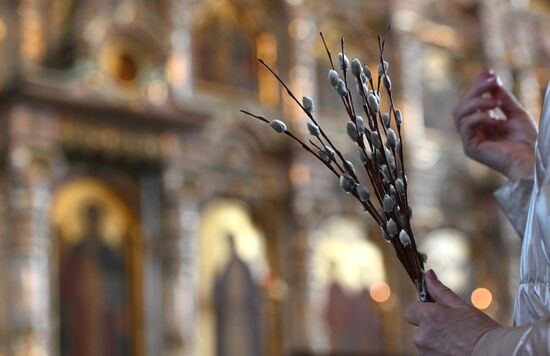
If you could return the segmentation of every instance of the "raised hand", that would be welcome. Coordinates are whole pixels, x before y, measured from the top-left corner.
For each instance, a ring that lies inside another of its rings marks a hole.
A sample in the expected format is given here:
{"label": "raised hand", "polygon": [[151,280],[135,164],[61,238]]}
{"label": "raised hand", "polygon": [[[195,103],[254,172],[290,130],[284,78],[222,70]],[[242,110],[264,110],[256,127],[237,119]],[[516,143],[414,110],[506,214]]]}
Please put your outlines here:
{"label": "raised hand", "polygon": [[464,302],[453,292],[439,281],[434,272],[430,270],[427,274],[426,283],[429,293],[437,303],[413,302],[406,311],[406,319],[409,323],[418,327],[414,336],[414,340],[420,355],[472,355],[476,342],[488,331],[501,326],[485,314]]}
{"label": "raised hand", "polygon": [[[465,153],[471,158],[483,164],[500,172],[512,180],[517,180],[533,174],[534,158],[534,149],[537,133],[535,122],[530,115],[508,90],[503,87],[498,77],[491,72],[486,72],[476,78],[469,89],[460,100],[453,113],[456,125],[462,140]],[[499,107],[506,116],[505,120],[495,119],[490,116],[489,111]],[[483,94],[490,93],[490,98]]]}

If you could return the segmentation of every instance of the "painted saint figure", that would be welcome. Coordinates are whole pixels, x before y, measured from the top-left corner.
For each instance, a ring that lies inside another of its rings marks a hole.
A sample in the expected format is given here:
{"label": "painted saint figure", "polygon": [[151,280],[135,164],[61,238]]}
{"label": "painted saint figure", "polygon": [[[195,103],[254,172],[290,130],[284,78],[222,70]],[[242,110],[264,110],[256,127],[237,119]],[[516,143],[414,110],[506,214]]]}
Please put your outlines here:
{"label": "painted saint figure", "polygon": [[216,324],[217,356],[230,356],[234,355],[247,356],[256,356],[264,354],[261,349],[262,339],[260,296],[260,290],[253,280],[251,272],[248,266],[237,254],[234,238],[231,234],[227,236],[230,253],[229,261],[225,269],[216,279],[214,293]]}
{"label": "painted saint figure", "polygon": [[102,207],[96,203],[90,203],[83,208],[82,215],[83,235],[76,246],[70,248],[60,265],[61,355],[70,356],[125,355],[129,354],[128,309],[129,301],[127,295],[125,266],[122,247],[116,250],[106,245],[101,235],[102,217]]}

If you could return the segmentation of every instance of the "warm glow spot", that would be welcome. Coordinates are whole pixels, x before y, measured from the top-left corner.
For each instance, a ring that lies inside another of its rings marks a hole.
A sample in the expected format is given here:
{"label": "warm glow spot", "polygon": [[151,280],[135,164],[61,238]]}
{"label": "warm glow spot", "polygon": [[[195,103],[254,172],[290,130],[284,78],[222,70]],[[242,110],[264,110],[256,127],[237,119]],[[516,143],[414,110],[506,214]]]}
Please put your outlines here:
{"label": "warm glow spot", "polygon": [[378,281],[380,282],[375,282],[370,288],[370,295],[371,297],[375,302],[382,303],[386,301],[390,298],[391,294],[391,290],[388,284],[382,281]]}
{"label": "warm glow spot", "polygon": [[[275,78],[266,71],[261,70],[258,72],[259,88],[259,97],[262,104],[269,106],[274,106],[278,104],[279,100],[278,84]],[[258,36],[256,45],[257,49],[257,56],[265,61],[269,65],[274,67],[276,66],[277,52],[277,40],[274,34],[265,32]]]}
{"label": "warm glow spot", "polygon": [[149,98],[154,104],[159,105],[163,104],[166,101],[168,93],[168,89],[166,85],[163,81],[159,80],[155,80],[150,83],[147,88],[147,94]]}
{"label": "warm glow spot", "polygon": [[6,26],[4,20],[0,19],[0,41],[1,41],[5,38],[7,31]]}
{"label": "warm glow spot", "polygon": [[458,35],[455,30],[451,27],[444,25],[434,23],[429,21],[426,21],[419,25],[417,30],[417,34],[420,38],[426,42],[432,43],[443,47],[450,48],[456,48],[460,43],[460,39]]}
{"label": "warm glow spot", "polygon": [[180,55],[174,55],[169,59],[168,64],[167,73],[167,77],[170,82],[175,85],[182,85],[186,83],[189,79],[189,73],[188,69],[189,63],[188,59],[184,56]]}
{"label": "warm glow spot", "polygon": [[293,39],[300,40],[306,39],[310,33],[311,29],[311,24],[309,21],[301,19],[296,19],[292,21],[291,21],[289,25],[289,33]]}
{"label": "warm glow spot", "polygon": [[488,289],[484,288],[477,288],[472,292],[471,297],[471,301],[474,306],[475,307],[481,310],[487,309],[491,304],[493,298],[491,293]]}
{"label": "warm glow spot", "polygon": [[308,184],[310,180],[310,170],[308,166],[303,164],[295,164],[291,166],[289,173],[289,177],[292,184],[299,187]]}

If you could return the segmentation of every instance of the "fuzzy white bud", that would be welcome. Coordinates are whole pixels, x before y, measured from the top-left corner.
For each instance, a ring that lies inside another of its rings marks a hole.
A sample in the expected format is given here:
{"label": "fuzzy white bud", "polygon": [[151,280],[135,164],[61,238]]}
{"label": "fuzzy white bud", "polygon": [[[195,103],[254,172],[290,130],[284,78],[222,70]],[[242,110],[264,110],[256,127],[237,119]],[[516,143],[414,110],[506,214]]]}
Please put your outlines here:
{"label": "fuzzy white bud", "polygon": [[396,190],[394,186],[392,185],[390,185],[389,190],[391,196],[394,197],[396,194]]}
{"label": "fuzzy white bud", "polygon": [[349,193],[353,192],[356,188],[356,184],[353,178],[347,175],[341,175],[340,178],[340,185],[343,190],[348,193]]}
{"label": "fuzzy white bud", "polygon": [[388,180],[389,182],[390,178],[390,175],[388,167],[385,164],[380,167],[380,171],[384,179]]}
{"label": "fuzzy white bud", "polygon": [[383,79],[383,83],[386,89],[391,90],[391,80],[389,76],[387,75],[385,75]]}
{"label": "fuzzy white bud", "polygon": [[333,148],[327,145],[325,145],[324,148],[325,153],[332,159],[335,159],[335,152]]}
{"label": "fuzzy white bud", "polygon": [[307,125],[308,130],[311,135],[317,137],[320,135],[320,130],[318,126],[311,122],[308,122]]}
{"label": "fuzzy white bud", "polygon": [[397,192],[400,196],[404,196],[405,192],[405,186],[403,180],[400,178],[398,178],[395,183],[395,187]]}
{"label": "fuzzy white bud", "polygon": [[393,129],[389,128],[387,130],[387,137],[389,145],[393,148],[395,148],[397,144],[397,137]]}
{"label": "fuzzy white bud", "polygon": [[372,132],[367,126],[365,129],[365,135],[369,141],[371,140]]}
{"label": "fuzzy white bud", "polygon": [[339,53],[338,55],[340,67],[340,69],[344,70],[348,69],[350,65],[348,57],[344,54],[343,53]]}
{"label": "fuzzy white bud", "polygon": [[395,205],[395,200],[390,196],[386,194],[383,199],[382,206],[384,212],[388,213],[392,211]]}
{"label": "fuzzy white bud", "polygon": [[357,115],[355,118],[357,120],[355,121],[356,125],[359,135],[362,135],[364,132],[365,128],[364,123],[364,119],[360,116]]}
{"label": "fuzzy white bud", "polygon": [[401,230],[401,231],[399,234],[399,239],[401,243],[404,247],[411,245],[411,240],[409,236],[405,230]]}
{"label": "fuzzy white bud", "polygon": [[382,122],[385,127],[388,128],[390,127],[390,117],[389,113],[385,112],[384,112],[381,117],[382,117]]}
{"label": "fuzzy white bud", "polygon": [[354,58],[351,62],[351,71],[354,76],[357,77],[363,74],[363,68],[360,60],[356,58]]}
{"label": "fuzzy white bud", "polygon": [[396,119],[397,124],[400,125],[402,124],[403,120],[402,112],[398,109],[397,109],[395,113]]}
{"label": "fuzzy white bud", "polygon": [[361,200],[361,201],[366,202],[370,200],[370,193],[367,187],[361,184],[360,183],[357,187],[357,191],[358,195]]}
{"label": "fuzzy white bud", "polygon": [[318,154],[319,156],[323,162],[327,163],[331,162],[331,158],[328,153],[323,150],[319,151]]}
{"label": "fuzzy white bud", "polygon": [[368,103],[372,114],[375,115],[378,113],[379,109],[379,102],[377,96],[374,94],[370,94],[368,97]]}
{"label": "fuzzy white bud", "polygon": [[368,66],[366,65],[364,65],[363,69],[363,73],[364,73],[368,80],[372,80],[372,73]]}
{"label": "fuzzy white bud", "polygon": [[283,121],[279,120],[273,120],[270,122],[270,126],[278,133],[283,133],[287,131],[287,127],[286,125]]}
{"label": "fuzzy white bud", "polygon": [[394,220],[390,218],[387,222],[386,225],[386,230],[390,237],[393,237],[397,235],[398,231],[398,227]]}
{"label": "fuzzy white bud", "polygon": [[346,96],[348,92],[346,88],[345,82],[341,79],[339,79],[335,87],[335,89],[340,96]]}
{"label": "fuzzy white bud", "polygon": [[385,214],[384,213],[380,208],[378,211],[377,209],[377,214],[380,220],[380,221],[384,221],[386,218]]}
{"label": "fuzzy white bud", "polygon": [[348,121],[350,122],[347,122],[346,130],[347,134],[351,140],[355,142],[357,141],[359,137],[357,132],[357,128],[354,122]]}
{"label": "fuzzy white bud", "polygon": [[361,83],[366,84],[368,79],[366,75],[363,73],[361,73],[360,77]]}
{"label": "fuzzy white bud", "polygon": [[354,175],[356,172],[355,168],[352,162],[348,160],[345,160],[344,163],[345,170],[351,175]]}
{"label": "fuzzy white bud", "polygon": [[377,132],[372,132],[370,136],[371,140],[371,142],[375,148],[376,148],[380,150],[382,147],[382,143],[380,137]]}
{"label": "fuzzy white bud", "polygon": [[367,165],[369,161],[369,159],[366,152],[363,149],[359,148],[358,149],[358,154],[361,162],[365,165]]}
{"label": "fuzzy white bud", "polygon": [[336,71],[331,69],[328,73],[328,80],[331,85],[331,86],[336,87],[340,79],[339,75]]}
{"label": "fuzzy white bud", "polygon": [[382,63],[379,63],[377,68],[378,72],[379,77],[380,76],[384,75],[384,73],[388,71],[389,67],[389,63],[387,61],[383,61],[383,66]]}
{"label": "fuzzy white bud", "polygon": [[395,159],[393,155],[390,150],[386,147],[384,147],[384,153],[385,155],[389,165],[395,164]]}
{"label": "fuzzy white bud", "polygon": [[306,96],[304,96],[302,100],[302,103],[305,110],[309,113],[313,112],[314,110],[314,102],[310,97]]}
{"label": "fuzzy white bud", "polygon": [[419,256],[422,262],[422,263],[426,263],[428,258],[428,255],[427,254],[423,252],[419,252]]}

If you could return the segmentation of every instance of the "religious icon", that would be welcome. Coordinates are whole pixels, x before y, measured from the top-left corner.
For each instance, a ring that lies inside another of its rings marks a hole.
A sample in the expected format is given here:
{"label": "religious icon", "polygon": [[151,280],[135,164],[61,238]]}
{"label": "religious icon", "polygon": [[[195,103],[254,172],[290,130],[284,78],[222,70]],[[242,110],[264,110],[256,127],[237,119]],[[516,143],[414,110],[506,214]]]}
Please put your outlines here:
{"label": "religious icon", "polygon": [[254,283],[249,266],[238,256],[235,244],[235,238],[231,235],[226,235],[230,253],[229,261],[225,269],[216,279],[214,293],[217,340],[217,356],[230,356],[234,355],[247,356],[256,356],[262,354],[261,346],[262,344],[260,302],[260,288]]}
{"label": "religious icon", "polygon": [[197,28],[194,45],[194,57],[197,69],[196,76],[201,80],[208,82],[233,86],[251,91],[257,91],[257,68],[255,59],[255,42],[253,34],[247,34],[246,29],[241,28],[231,15],[232,11],[228,9],[228,13],[219,15],[215,14],[208,18]]}
{"label": "religious icon", "polygon": [[114,249],[106,244],[101,229],[104,212],[102,206],[97,202],[91,201],[83,205],[81,211],[81,220],[83,235],[79,238],[79,242],[69,248],[61,262],[60,268],[61,354],[69,356],[128,355],[130,350],[129,315],[129,302],[126,273],[126,264],[123,248]]}

